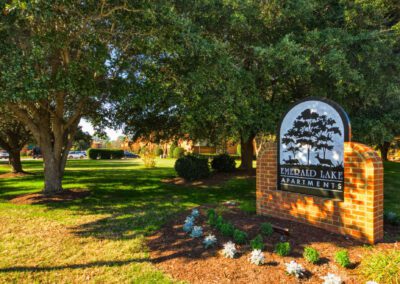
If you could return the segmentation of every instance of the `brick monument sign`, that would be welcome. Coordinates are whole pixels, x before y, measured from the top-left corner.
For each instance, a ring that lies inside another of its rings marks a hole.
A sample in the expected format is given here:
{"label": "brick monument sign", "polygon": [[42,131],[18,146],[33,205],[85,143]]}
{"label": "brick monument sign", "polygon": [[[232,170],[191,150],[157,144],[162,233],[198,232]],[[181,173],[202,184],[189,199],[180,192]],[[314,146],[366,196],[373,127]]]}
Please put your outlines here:
{"label": "brick monument sign", "polygon": [[383,166],[380,158],[374,150],[362,144],[350,141],[351,131],[348,116],[340,106],[333,102],[325,99],[310,98],[297,103],[286,113],[281,122],[277,139],[277,143],[268,143],[261,152],[257,160],[257,213],[291,220],[313,225],[329,231],[346,235],[365,242],[374,243],[383,238]]}

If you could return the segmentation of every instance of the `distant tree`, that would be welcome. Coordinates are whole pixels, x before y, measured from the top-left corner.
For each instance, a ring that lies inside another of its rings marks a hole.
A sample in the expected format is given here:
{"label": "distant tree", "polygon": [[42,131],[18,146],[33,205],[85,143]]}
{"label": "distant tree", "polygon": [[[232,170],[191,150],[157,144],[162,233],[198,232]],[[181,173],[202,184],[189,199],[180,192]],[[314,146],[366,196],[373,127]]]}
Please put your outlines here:
{"label": "distant tree", "polygon": [[22,166],[21,160],[20,153],[22,149],[32,138],[32,136],[28,129],[23,124],[13,117],[12,113],[4,107],[0,107],[0,147],[6,150],[9,154],[9,161],[11,166],[14,173],[24,173]]}
{"label": "distant tree", "polygon": [[77,131],[74,138],[73,147],[74,149],[79,150],[81,151],[86,150],[91,147],[91,146],[93,139],[92,134],[91,136],[88,132],[84,132],[82,129],[82,127],[78,127]]}

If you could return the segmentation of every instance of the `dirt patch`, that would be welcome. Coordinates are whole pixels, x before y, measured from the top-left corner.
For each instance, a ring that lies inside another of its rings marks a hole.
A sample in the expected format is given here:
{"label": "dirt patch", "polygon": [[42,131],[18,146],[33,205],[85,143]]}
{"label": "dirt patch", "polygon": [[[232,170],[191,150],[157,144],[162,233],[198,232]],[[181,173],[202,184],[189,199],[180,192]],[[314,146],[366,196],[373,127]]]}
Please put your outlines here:
{"label": "dirt patch", "polygon": [[[207,226],[205,216],[207,207],[200,207],[201,216],[196,220],[196,225],[202,225],[205,235],[212,233],[217,237],[218,246],[211,249],[205,249],[202,244],[203,238],[193,239],[183,232],[182,227],[185,218],[191,211],[178,216],[159,231],[148,238],[151,260],[156,266],[176,279],[183,280],[194,283],[322,283],[321,277],[329,272],[340,276],[347,283],[363,283],[359,277],[357,267],[364,256],[370,254],[372,250],[386,248],[395,248],[397,243],[388,240],[373,247],[364,245],[357,241],[310,226],[289,221],[246,213],[234,208],[230,208],[222,214],[226,220],[230,221],[238,228],[247,232],[250,240],[259,233],[259,227],[262,222],[270,222],[274,225],[289,229],[291,235],[287,236],[274,232],[272,236],[264,239],[265,247],[264,254],[266,263],[261,266],[256,266],[248,261],[251,250],[250,245],[237,246],[240,252],[239,256],[235,259],[224,258],[220,253],[224,243],[232,239],[223,236],[216,230]],[[293,260],[299,262],[307,271],[307,277],[299,280],[285,273],[285,264]],[[348,249],[352,263],[351,268],[347,269],[338,266],[334,261],[334,254],[341,248]],[[307,263],[302,257],[304,246],[312,246],[320,252],[321,262],[315,265]],[[273,252],[275,244],[280,241],[290,241],[292,248],[292,254],[287,257],[281,257]],[[398,236],[400,229],[390,228],[390,235]]]}
{"label": "dirt patch", "polygon": [[35,193],[23,195],[17,197],[10,200],[11,203],[16,204],[43,204],[54,203],[58,202],[71,201],[77,199],[81,199],[86,197],[91,194],[88,190],[80,189],[73,189],[71,190],[66,190],[61,193],[49,196],[50,195],[45,195],[41,193]]}
{"label": "dirt patch", "polygon": [[212,186],[217,186],[222,184],[233,178],[240,179],[255,178],[255,174],[256,174],[255,170],[251,171],[237,170],[230,173],[220,173],[218,172],[212,173],[210,177],[197,181],[188,181],[180,177],[169,178],[160,180],[164,183],[185,186],[205,187]]}
{"label": "dirt patch", "polygon": [[9,178],[22,177],[26,176],[33,175],[32,173],[10,173],[12,172],[8,173],[2,174],[0,176],[0,179],[5,178]]}

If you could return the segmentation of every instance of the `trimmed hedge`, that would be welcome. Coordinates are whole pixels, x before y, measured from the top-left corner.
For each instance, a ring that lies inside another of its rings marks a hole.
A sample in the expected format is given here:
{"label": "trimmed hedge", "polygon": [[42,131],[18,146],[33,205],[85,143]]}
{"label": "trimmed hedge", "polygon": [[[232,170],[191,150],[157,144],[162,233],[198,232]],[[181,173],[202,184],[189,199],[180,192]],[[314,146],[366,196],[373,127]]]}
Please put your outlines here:
{"label": "trimmed hedge", "polygon": [[235,159],[227,154],[222,154],[215,156],[212,161],[211,164],[212,169],[213,169],[220,172],[231,172],[235,170],[236,166]]}
{"label": "trimmed hedge", "polygon": [[179,158],[175,161],[175,170],[179,176],[189,181],[196,180],[209,176],[210,172],[209,166],[208,164],[208,160],[200,158],[190,155]]}
{"label": "trimmed hedge", "polygon": [[87,154],[90,159],[122,159],[124,156],[124,152],[123,150],[113,149],[96,149],[90,148],[89,150],[88,148]]}

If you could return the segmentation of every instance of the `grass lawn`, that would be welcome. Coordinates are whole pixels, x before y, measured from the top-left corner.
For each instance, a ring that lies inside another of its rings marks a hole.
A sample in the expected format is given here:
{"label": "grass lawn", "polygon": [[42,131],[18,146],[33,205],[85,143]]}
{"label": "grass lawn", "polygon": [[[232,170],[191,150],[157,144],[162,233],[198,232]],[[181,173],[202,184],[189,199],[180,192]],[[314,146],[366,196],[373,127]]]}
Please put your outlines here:
{"label": "grass lawn", "polygon": [[[248,210],[254,210],[255,202],[255,181],[239,179],[228,182],[223,187],[205,188],[187,188],[162,183],[159,179],[174,176],[173,160],[159,160],[156,169],[145,169],[140,160],[105,161],[77,160],[68,162],[64,184],[65,188],[85,188],[91,190],[92,194],[83,200],[43,205],[14,205],[7,201],[18,195],[40,191],[43,185],[41,161],[24,161],[24,168],[36,175],[19,178],[0,179],[0,283],[7,283],[51,283],[118,283],[166,283],[171,282],[168,276],[157,270],[149,263],[144,240],[144,235],[155,230],[178,211],[205,203],[215,203],[225,200],[238,200],[243,202],[243,207]],[[8,172],[6,166],[0,164],[0,173]]]}
{"label": "grass lawn", "polygon": [[[42,205],[15,205],[8,202],[12,198],[22,194],[36,192],[42,188],[43,182],[41,161],[24,161],[24,169],[36,175],[17,178],[0,179],[0,283],[126,283],[165,283],[172,282],[168,276],[155,269],[149,262],[144,236],[158,228],[178,211],[206,203],[217,203],[226,200],[236,200],[242,202],[242,208],[249,211],[255,211],[255,180],[234,179],[220,187],[198,188],[188,188],[162,183],[160,179],[174,176],[173,160],[158,160],[157,169],[145,169],[140,160],[102,161],[75,160],[68,162],[64,184],[65,188],[83,188],[91,190],[91,195],[82,200]],[[400,163],[385,163],[385,210],[394,211],[400,214]],[[9,171],[6,166],[0,164],[0,174]]]}

